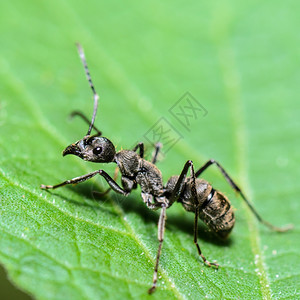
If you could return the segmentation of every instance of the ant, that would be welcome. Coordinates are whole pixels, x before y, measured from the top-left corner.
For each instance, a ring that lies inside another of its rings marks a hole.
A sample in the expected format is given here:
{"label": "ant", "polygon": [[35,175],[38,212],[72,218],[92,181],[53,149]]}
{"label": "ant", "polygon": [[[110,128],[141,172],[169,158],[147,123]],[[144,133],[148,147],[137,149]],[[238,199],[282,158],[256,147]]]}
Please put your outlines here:
{"label": "ant", "polygon": [[[158,224],[158,239],[159,243],[153,277],[152,286],[148,291],[149,295],[154,292],[157,286],[158,268],[165,231],[166,211],[175,202],[181,203],[186,211],[194,212],[194,240],[198,253],[205,265],[218,268],[219,264],[210,262],[203,255],[197,240],[198,218],[200,218],[216,236],[222,239],[226,239],[234,227],[235,219],[233,209],[228,198],[222,193],[214,189],[211,184],[199,177],[210,165],[216,165],[231,187],[241,196],[257,219],[272,230],[282,232],[292,229],[292,224],[282,228],[276,227],[264,220],[257,212],[241,190],[218,162],[212,159],[206,162],[202,167],[195,171],[193,161],[187,160],[180,175],[171,177],[164,186],[161,172],[155,165],[161,145],[157,143],[154,154],[151,162],[144,159],[144,143],[139,143],[131,150],[121,150],[117,152],[112,142],[107,138],[102,136],[102,132],[97,129],[94,124],[97,110],[99,97],[93,84],[81,45],[77,44],[78,52],[84,67],[86,76],[93,93],[94,109],[91,122],[80,112],[74,111],[71,116],[77,115],[90,125],[88,131],[83,138],[67,147],[63,152],[63,156],[71,154],[79,157],[84,160],[99,163],[116,163],[121,173],[121,181],[122,187],[102,169],[68,180],[56,185],[41,185],[41,189],[55,189],[70,184],[76,184],[87,180],[97,175],[102,176],[107,182],[110,187],[103,195],[111,189],[120,194],[126,196],[139,185],[141,189],[141,195],[144,202],[149,209],[154,210],[161,209]],[[92,128],[96,133],[91,135]],[[187,176],[189,170],[191,176]]]}

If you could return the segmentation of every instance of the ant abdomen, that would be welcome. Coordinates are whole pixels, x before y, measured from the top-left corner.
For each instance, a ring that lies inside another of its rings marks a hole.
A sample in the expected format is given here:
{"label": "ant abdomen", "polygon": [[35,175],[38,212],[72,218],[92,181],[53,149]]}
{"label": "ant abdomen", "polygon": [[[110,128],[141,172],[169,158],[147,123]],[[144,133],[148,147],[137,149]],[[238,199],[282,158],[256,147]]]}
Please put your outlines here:
{"label": "ant abdomen", "polygon": [[[194,199],[192,192],[192,177],[187,177],[184,187],[179,196],[177,202],[179,202],[183,205],[184,209],[190,212],[195,212],[198,204],[199,210],[199,217],[208,227],[211,231],[215,233],[218,237],[222,239],[226,239],[230,233],[234,225],[235,221],[234,213],[232,208],[230,202],[226,196],[220,192],[213,189],[211,185],[206,181],[202,179],[197,179],[195,180],[198,199]],[[178,176],[172,176],[169,180],[167,184],[167,190],[174,188],[175,183],[178,179]]]}
{"label": "ant abdomen", "polygon": [[230,233],[234,226],[235,220],[233,209],[228,198],[222,193],[211,188],[210,196],[212,195],[211,199],[203,203],[200,209],[199,216],[202,221],[208,226],[211,231],[215,233],[218,237],[222,239],[226,239]]}

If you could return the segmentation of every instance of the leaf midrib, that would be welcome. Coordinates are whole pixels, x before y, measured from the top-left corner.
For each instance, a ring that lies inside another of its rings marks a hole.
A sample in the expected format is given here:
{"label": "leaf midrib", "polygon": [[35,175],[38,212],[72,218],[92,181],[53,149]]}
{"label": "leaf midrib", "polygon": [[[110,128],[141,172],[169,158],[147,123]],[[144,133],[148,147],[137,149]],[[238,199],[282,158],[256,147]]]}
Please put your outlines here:
{"label": "leaf midrib", "polygon": [[[248,187],[246,191],[251,200],[251,191],[249,178],[247,170],[247,156],[245,151],[247,144],[247,133],[245,129],[245,118],[241,103],[242,101],[240,80],[236,62],[234,58],[233,51],[234,50],[230,45],[228,37],[228,30],[225,29],[226,35],[223,36],[223,40],[216,42],[221,70],[222,71],[226,97],[231,111],[232,119],[234,124],[233,128],[237,128],[234,135],[235,139],[235,144],[237,163],[237,167],[240,180],[243,184],[243,187]],[[250,239],[252,252],[255,258],[256,264],[258,271],[256,274],[259,278],[262,295],[264,299],[270,299],[272,294],[271,289],[271,285],[267,275],[266,267],[260,245],[259,230],[255,218],[244,201],[243,202],[243,208],[246,213]]]}

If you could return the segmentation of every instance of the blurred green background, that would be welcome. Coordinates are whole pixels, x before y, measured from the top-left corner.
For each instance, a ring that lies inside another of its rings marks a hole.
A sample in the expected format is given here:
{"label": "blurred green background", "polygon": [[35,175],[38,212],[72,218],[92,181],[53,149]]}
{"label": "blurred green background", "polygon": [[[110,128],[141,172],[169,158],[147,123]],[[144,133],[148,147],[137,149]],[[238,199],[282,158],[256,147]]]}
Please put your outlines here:
{"label": "blurred green background", "polygon": [[[112,175],[115,166],[86,163],[75,157],[62,158],[61,153],[66,146],[83,137],[88,128],[79,118],[69,122],[68,115],[75,108],[92,115],[92,98],[74,42],[83,44],[95,86],[101,97],[96,124],[119,149],[132,147],[136,142],[145,140],[145,134],[162,116],[184,137],[161,158],[158,164],[166,181],[171,175],[180,173],[185,162],[191,158],[197,167],[210,158],[218,160],[243,189],[262,216],[275,225],[294,224],[295,230],[284,234],[273,233],[258,223],[214,167],[203,176],[227,195],[236,209],[236,226],[227,244],[217,241],[201,223],[199,229],[199,243],[206,257],[217,261],[222,266],[218,272],[206,267],[199,260],[193,241],[193,215],[187,213],[177,203],[169,210],[157,292],[150,298],[191,299],[295,299],[300,297],[299,218],[299,141],[300,117],[299,86],[300,78],[299,63],[299,1],[294,1],[122,1],[13,1],[0,2],[0,32],[1,36],[0,59],[0,194],[1,198],[0,241],[0,261],[14,286],[37,299],[117,299],[146,298],[151,282],[157,246],[157,227],[158,213],[146,210],[137,190],[127,199],[113,194],[102,200],[95,201],[91,191],[105,188],[106,184],[99,178],[83,184],[49,193],[39,189],[39,184],[54,184],[102,167]],[[168,111],[187,91],[208,111],[207,115],[193,119],[190,132]],[[20,295],[5,278],[3,269],[1,291],[2,299],[20,299]],[[153,147],[148,142],[147,153],[149,158]]]}

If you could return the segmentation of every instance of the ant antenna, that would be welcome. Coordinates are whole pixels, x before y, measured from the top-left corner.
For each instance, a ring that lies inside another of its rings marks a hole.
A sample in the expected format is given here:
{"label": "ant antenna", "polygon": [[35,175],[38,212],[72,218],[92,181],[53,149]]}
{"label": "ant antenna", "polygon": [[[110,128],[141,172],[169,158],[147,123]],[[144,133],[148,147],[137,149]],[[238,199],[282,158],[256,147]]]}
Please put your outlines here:
{"label": "ant antenna", "polygon": [[93,93],[94,103],[94,109],[92,119],[88,129],[87,136],[89,136],[93,127],[96,115],[98,105],[98,101],[99,97],[96,91],[91,78],[87,64],[82,46],[78,43],[76,43],[76,45],[78,49],[79,55],[84,67],[87,79],[91,88]]}

